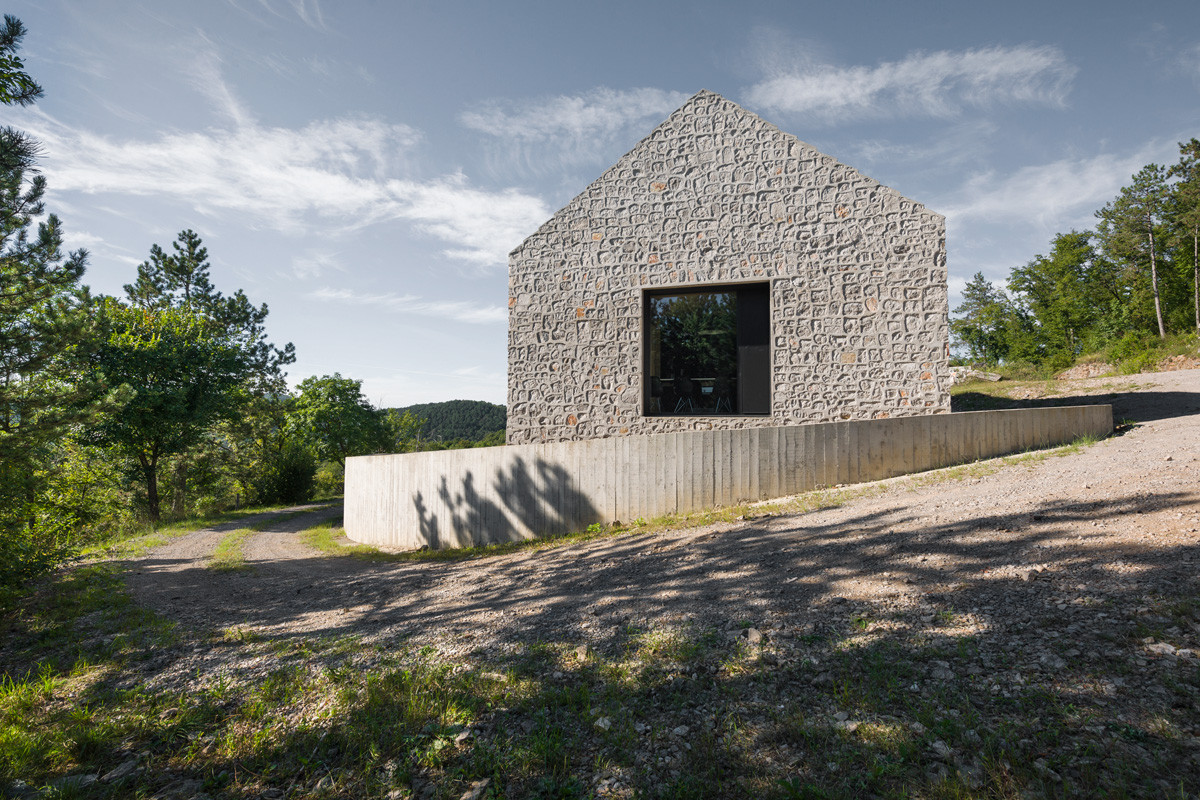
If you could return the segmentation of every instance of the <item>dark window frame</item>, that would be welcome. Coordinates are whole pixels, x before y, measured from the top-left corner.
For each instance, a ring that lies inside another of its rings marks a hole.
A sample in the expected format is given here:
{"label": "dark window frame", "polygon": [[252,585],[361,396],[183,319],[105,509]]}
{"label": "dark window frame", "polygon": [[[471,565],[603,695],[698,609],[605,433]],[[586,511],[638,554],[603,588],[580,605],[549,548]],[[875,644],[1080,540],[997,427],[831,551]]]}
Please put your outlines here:
{"label": "dark window frame", "polygon": [[[642,370],[641,412],[643,417],[681,418],[686,417],[723,418],[768,417],[773,415],[772,332],[771,282],[760,280],[646,288],[641,291],[640,337]],[[662,407],[660,394],[658,411],[653,410],[651,350],[653,298],[716,293],[738,293],[738,341],[737,364],[739,388],[738,411],[728,413],[680,412]],[[742,317],[744,303],[743,298],[752,299],[762,317]],[[754,336],[754,348],[743,348],[743,327],[754,329],[749,335]],[[750,368],[750,361],[757,368],[749,380],[743,380],[743,368]],[[747,405],[761,410],[745,411]],[[748,318],[752,324],[745,325]]]}

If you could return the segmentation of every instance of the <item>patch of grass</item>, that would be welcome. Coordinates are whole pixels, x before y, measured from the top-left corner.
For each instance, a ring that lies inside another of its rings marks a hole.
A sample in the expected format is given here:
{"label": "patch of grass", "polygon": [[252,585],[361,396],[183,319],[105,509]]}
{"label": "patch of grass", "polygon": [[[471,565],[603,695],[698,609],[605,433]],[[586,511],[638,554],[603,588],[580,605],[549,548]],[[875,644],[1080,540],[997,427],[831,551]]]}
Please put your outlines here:
{"label": "patch of grass", "polygon": [[663,660],[686,664],[695,661],[706,651],[701,641],[680,630],[659,629],[637,634],[630,639],[630,650],[640,662]]}
{"label": "patch of grass", "polygon": [[328,520],[300,532],[300,539],[306,545],[330,556],[350,556],[367,560],[378,560],[382,561],[395,560],[395,554],[387,553],[374,546],[349,542],[345,537],[339,520]]}
{"label": "patch of grass", "polygon": [[225,533],[214,549],[213,553],[208,563],[210,569],[229,571],[247,569],[244,553],[244,546],[246,541],[255,531],[251,528],[239,528]]}

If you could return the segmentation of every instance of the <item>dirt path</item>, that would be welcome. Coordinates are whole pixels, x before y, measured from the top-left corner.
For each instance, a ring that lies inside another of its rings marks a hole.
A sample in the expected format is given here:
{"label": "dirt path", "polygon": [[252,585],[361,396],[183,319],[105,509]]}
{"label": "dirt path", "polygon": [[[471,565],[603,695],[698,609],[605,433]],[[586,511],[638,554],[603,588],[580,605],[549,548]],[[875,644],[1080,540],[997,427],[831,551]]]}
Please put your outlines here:
{"label": "dirt path", "polygon": [[626,622],[666,626],[684,621],[723,628],[746,622],[786,635],[849,619],[867,607],[926,615],[943,606],[971,610],[962,624],[1000,630],[1093,601],[1139,605],[1163,586],[1175,591],[1196,585],[1200,545],[1200,370],[1068,382],[1072,392],[1115,404],[1115,418],[1137,421],[1128,431],[1073,455],[1008,466],[989,474],[935,483],[896,478],[839,507],[657,534],[620,536],[574,545],[464,561],[383,563],[325,556],[302,545],[295,533],[341,510],[318,511],[268,527],[246,540],[247,570],[218,572],[207,565],[213,549],[229,526],[179,537],[131,564],[129,583],[139,601],[190,626],[211,629],[243,627],[266,637],[355,634],[380,641],[401,637],[430,642],[449,655],[511,647],[514,642],[579,641],[597,648],[616,647]]}

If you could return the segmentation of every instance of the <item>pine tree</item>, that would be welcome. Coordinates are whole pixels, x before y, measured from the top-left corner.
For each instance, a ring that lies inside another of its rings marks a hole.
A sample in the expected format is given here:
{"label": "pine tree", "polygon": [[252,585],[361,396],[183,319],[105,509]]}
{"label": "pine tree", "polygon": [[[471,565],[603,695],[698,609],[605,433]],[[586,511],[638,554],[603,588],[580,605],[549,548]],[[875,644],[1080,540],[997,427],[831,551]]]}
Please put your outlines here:
{"label": "pine tree", "polygon": [[963,303],[953,312],[961,317],[950,321],[951,332],[966,347],[972,359],[993,366],[1007,355],[1009,342],[1008,331],[1010,324],[1011,308],[1005,293],[994,286],[980,272],[975,275],[963,290]]}
{"label": "pine tree", "polygon": [[1200,141],[1193,137],[1188,143],[1180,143],[1181,161],[1170,169],[1170,175],[1180,179],[1173,188],[1172,197],[1173,215],[1177,224],[1191,240],[1192,248],[1193,307],[1196,332],[1200,335]]}
{"label": "pine tree", "polygon": [[24,65],[17,52],[21,41],[26,32],[20,20],[10,15],[4,15],[4,25],[0,30],[0,104],[27,106],[31,105],[44,94],[42,89],[24,70]]}
{"label": "pine tree", "polygon": [[259,374],[256,389],[260,392],[278,392],[284,389],[282,368],[296,360],[291,342],[282,348],[275,348],[266,338],[265,321],[268,314],[268,305],[254,306],[241,289],[228,298],[216,290],[211,281],[207,250],[197,232],[187,229],[178,235],[169,254],[157,244],[152,246],[150,259],[138,266],[137,281],[124,287],[129,302],[136,307],[149,310],[172,308],[198,314],[210,320],[242,347]]}
{"label": "pine tree", "polygon": [[[113,330],[97,356],[100,370],[113,385],[126,385],[138,393],[131,404],[96,427],[97,440],[115,445],[136,464],[144,485],[150,518],[156,521],[162,516],[162,496],[173,496],[176,513],[184,512],[192,467],[200,461],[212,461],[220,423],[229,421],[256,399],[286,395],[283,366],[294,361],[294,346],[274,347],[265,336],[266,305],[254,306],[241,290],[228,298],[215,289],[211,280],[207,250],[194,230],[180,232],[169,253],[157,244],[151,247],[150,258],[139,266],[135,283],[124,286],[128,304],[110,298],[104,309]],[[162,473],[169,471],[174,485],[164,491]]]}
{"label": "pine tree", "polygon": [[[63,538],[68,536],[72,522],[41,513],[39,500],[46,476],[47,448],[71,426],[95,411],[101,384],[83,377],[83,364],[94,337],[87,289],[79,284],[86,266],[86,252],[63,253],[61,221],[44,210],[45,177],[36,174],[37,144],[22,132],[8,127],[0,129],[0,580],[18,578],[49,565],[62,552]],[[8,15],[0,32],[0,103],[28,105],[41,95],[42,89],[25,74],[16,52],[25,30],[19,21]]]}
{"label": "pine tree", "polygon": [[1104,247],[1113,257],[1130,265],[1134,273],[1149,265],[1149,286],[1153,299],[1154,312],[1159,336],[1165,339],[1166,333],[1162,308],[1159,274],[1161,228],[1167,208],[1167,176],[1164,168],[1156,164],[1149,164],[1133,176],[1133,184],[1122,189],[1120,195],[1095,214],[1101,220],[1098,228],[1099,236]]}

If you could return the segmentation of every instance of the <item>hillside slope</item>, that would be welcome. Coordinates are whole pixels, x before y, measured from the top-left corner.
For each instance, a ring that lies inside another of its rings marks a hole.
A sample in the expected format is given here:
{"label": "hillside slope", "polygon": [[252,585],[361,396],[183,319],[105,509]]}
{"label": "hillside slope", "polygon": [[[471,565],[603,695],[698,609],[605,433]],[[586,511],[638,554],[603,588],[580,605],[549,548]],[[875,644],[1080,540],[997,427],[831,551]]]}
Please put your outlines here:
{"label": "hillside slope", "polygon": [[421,431],[421,439],[429,441],[451,441],[462,439],[476,442],[489,433],[504,429],[506,424],[506,406],[483,401],[467,400],[453,400],[434,403],[419,404],[396,409],[400,413],[407,411],[428,421]]}

